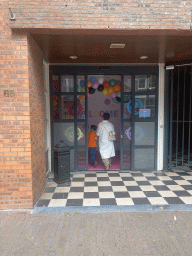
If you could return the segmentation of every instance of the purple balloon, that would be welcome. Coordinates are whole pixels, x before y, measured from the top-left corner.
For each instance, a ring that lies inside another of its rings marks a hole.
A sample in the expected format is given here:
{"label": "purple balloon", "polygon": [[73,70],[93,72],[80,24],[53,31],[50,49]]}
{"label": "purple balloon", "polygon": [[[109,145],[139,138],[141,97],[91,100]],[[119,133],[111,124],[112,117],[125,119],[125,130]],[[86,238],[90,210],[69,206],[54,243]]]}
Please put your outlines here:
{"label": "purple balloon", "polygon": [[119,80],[117,80],[116,83],[121,85],[121,81]]}

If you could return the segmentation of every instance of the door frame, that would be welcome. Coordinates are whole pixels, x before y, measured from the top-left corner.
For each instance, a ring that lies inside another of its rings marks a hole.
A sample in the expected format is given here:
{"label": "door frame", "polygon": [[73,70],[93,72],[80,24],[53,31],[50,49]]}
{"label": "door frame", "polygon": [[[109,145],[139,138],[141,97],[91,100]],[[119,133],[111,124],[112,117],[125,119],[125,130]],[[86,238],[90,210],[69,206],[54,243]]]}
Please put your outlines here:
{"label": "door frame", "polygon": [[[107,66],[95,65],[96,66],[90,65],[64,65],[66,64],[52,65],[50,63],[49,68],[50,95],[51,100],[53,95],[51,88],[51,81],[52,75],[72,75],[75,77],[79,75],[84,75],[86,79],[88,75],[121,75],[122,78],[125,75],[130,75],[132,76],[137,74],[141,75],[156,74],[159,78],[159,68],[158,64],[150,65],[122,65],[124,64],[118,65],[111,65]],[[69,122],[72,120],[54,120],[53,116],[52,105],[52,99],[50,105],[51,129],[51,161],[52,171],[54,168],[54,132],[53,128],[55,122],[66,123],[64,122]],[[155,139],[154,152],[155,150],[154,159],[154,169],[157,169],[157,148],[158,126],[158,100],[159,84],[157,81],[157,86],[155,96],[156,94],[156,103],[155,101],[156,106],[155,113],[156,117],[155,124]],[[86,139],[86,165],[85,169],[88,169],[88,147],[87,132],[88,134],[87,125],[87,120],[88,116],[87,109],[87,96],[86,94],[85,113],[85,117],[86,127],[85,131]],[[76,146],[77,135],[75,131],[75,142],[74,146],[75,150],[75,158],[76,160],[77,152]],[[134,155],[131,153],[131,170],[135,170],[133,167],[133,161]],[[73,172],[82,170],[82,168],[77,168],[77,163]],[[77,121],[75,117],[74,120],[75,130],[77,130]],[[133,142],[130,149],[133,153]],[[121,136],[122,134],[122,121],[121,123]],[[76,82],[76,79],[74,79],[74,87]],[[121,118],[123,114],[121,110]],[[132,127],[132,131],[134,131],[134,127]],[[87,82],[85,86],[87,89]],[[132,138],[135,136],[132,134]],[[121,141],[119,145],[122,145]],[[78,96],[76,93],[74,95]],[[131,108],[134,109],[134,106]],[[122,171],[123,169],[121,165]],[[133,120],[132,123],[133,126]],[[146,170],[141,170],[144,171]]]}

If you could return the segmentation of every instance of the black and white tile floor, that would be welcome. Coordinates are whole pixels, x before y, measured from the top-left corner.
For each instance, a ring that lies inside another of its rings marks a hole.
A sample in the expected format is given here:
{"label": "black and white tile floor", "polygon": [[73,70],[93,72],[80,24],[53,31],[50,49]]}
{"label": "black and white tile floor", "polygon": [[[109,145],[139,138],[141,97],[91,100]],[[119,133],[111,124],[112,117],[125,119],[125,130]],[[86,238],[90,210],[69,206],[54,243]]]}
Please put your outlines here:
{"label": "black and white tile floor", "polygon": [[83,173],[77,173],[71,174],[71,185],[66,186],[65,184],[56,184],[53,180],[53,174],[51,173],[47,181],[46,187],[35,207],[44,207],[79,206],[87,206],[128,205],[159,205],[182,204],[192,204],[192,174],[189,172],[177,172],[171,171],[163,172],[159,171],[149,172],[140,172],[102,171],[88,171]]}

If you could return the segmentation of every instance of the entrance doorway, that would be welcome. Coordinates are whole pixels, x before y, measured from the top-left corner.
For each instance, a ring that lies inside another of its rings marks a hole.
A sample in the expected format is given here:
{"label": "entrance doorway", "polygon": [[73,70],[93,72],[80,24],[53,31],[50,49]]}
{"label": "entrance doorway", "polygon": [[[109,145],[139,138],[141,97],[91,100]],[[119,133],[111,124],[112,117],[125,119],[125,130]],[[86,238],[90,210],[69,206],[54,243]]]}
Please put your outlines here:
{"label": "entrance doorway", "polygon": [[[158,74],[159,70],[158,66],[112,66],[108,67],[92,66],[50,66],[51,111],[52,137],[52,169],[54,160],[54,148],[56,144],[63,140],[66,145],[71,147],[71,171],[84,171],[90,169],[88,153],[88,134],[91,124],[97,125],[102,119],[103,113],[107,111],[112,115],[110,121],[114,124],[117,137],[117,142],[115,146],[116,152],[116,158],[113,159],[112,165],[112,169],[117,170],[157,170],[157,114],[158,110],[157,106],[158,84]],[[98,90],[99,85],[103,86],[102,91]],[[105,166],[101,164],[101,170]],[[93,82],[98,82],[97,86]]]}

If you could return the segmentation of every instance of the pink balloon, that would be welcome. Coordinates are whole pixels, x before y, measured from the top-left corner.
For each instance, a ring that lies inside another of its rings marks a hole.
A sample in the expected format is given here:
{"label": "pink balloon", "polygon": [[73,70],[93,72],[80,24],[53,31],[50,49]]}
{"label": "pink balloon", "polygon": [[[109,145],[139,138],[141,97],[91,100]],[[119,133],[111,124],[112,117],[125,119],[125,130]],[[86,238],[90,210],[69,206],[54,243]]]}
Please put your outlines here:
{"label": "pink balloon", "polygon": [[111,95],[112,98],[115,98],[117,94],[115,93],[117,92],[113,92]]}
{"label": "pink balloon", "polygon": [[95,89],[97,89],[99,85],[98,81],[96,81],[92,83],[92,87]]}

